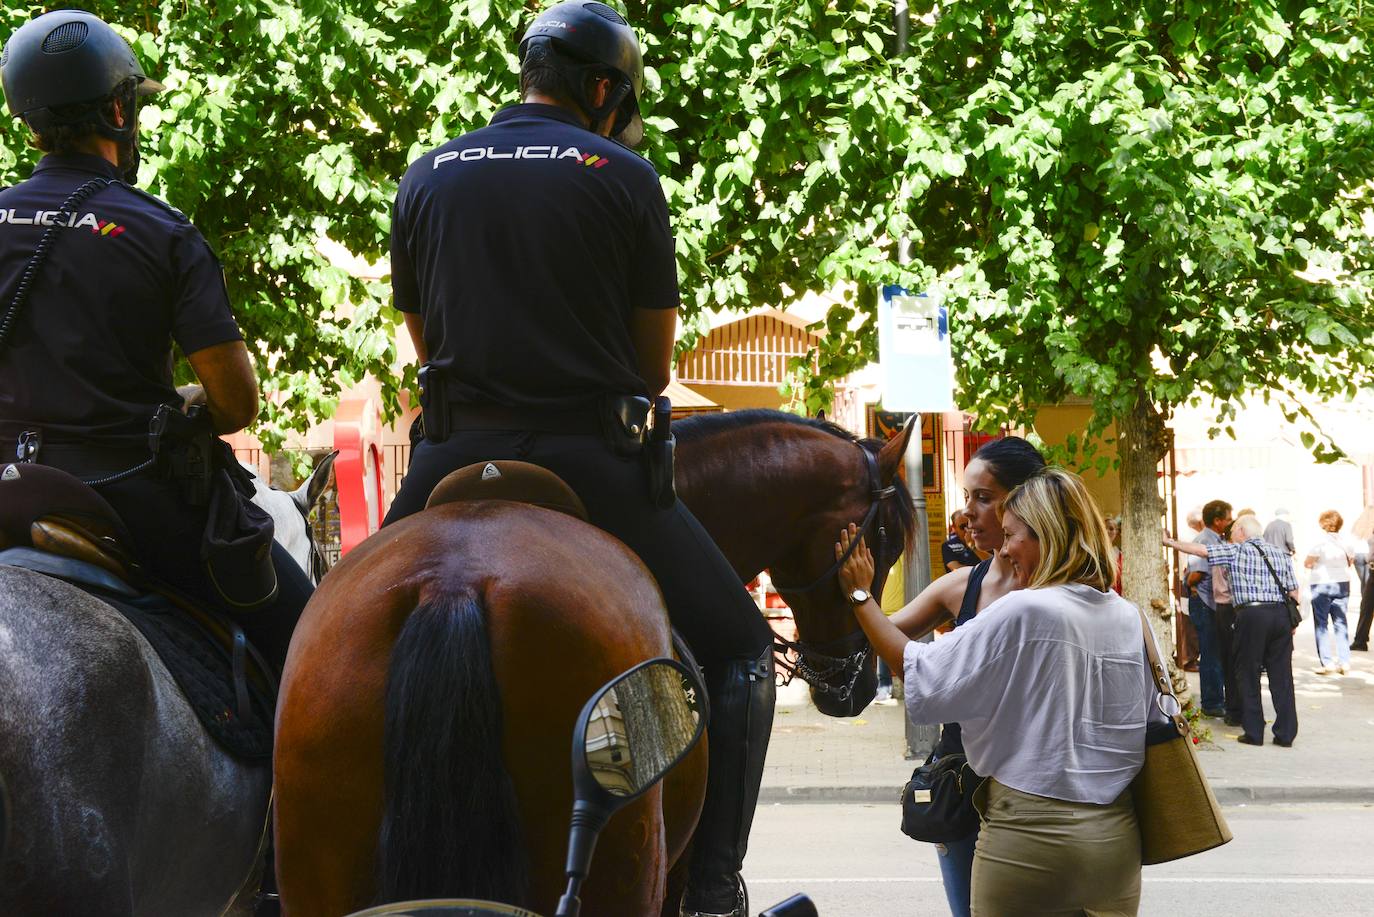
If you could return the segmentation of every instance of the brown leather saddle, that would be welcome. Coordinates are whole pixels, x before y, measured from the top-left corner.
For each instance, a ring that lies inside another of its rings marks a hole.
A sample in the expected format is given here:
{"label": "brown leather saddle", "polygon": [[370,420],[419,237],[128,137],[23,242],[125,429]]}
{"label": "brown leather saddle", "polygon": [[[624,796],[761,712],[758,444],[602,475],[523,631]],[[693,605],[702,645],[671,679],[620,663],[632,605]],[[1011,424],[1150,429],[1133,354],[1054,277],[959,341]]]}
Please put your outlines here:
{"label": "brown leather saddle", "polygon": [[108,502],[81,480],[57,468],[34,464],[8,464],[0,472],[0,549],[25,547],[92,565],[127,583],[134,565],[129,531]]}
{"label": "brown leather saddle", "polygon": [[433,489],[426,503],[426,508],[450,503],[473,500],[502,500],[525,503],[559,511],[584,521],[589,521],[586,509],[582,501],[569,485],[553,472],[540,466],[518,460],[495,460],[471,464],[448,474]]}
{"label": "brown leather saddle", "polygon": [[269,756],[276,689],[274,676],[249,645],[241,629],[225,615],[141,574],[134,556],[130,532],[111,505],[91,487],[62,469],[24,462],[0,467],[0,564],[19,567],[67,581],[97,596],[127,618],[143,635],[162,660],[211,734],[233,753],[250,759]]}
{"label": "brown leather saddle", "polygon": [[[535,505],[561,512],[586,522],[590,521],[583,501],[563,479],[553,472],[540,466],[516,460],[493,460],[471,464],[448,474],[433,489],[426,503],[426,509],[446,504],[470,500],[504,500]],[[676,657],[696,671],[700,669],[690,648],[676,627],[671,627],[671,635]]]}

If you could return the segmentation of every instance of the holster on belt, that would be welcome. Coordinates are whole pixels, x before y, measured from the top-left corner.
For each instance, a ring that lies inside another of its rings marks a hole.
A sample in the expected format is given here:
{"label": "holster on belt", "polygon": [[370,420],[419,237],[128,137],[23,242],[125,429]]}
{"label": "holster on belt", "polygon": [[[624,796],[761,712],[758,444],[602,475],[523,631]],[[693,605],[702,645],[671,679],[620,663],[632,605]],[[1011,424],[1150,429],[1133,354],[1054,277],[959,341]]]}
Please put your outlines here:
{"label": "holster on belt", "polygon": [[671,402],[666,396],[660,396],[655,400],[653,414],[654,421],[645,452],[647,460],[651,502],[659,509],[670,509],[676,501],[674,474],[675,448],[675,438],[671,431]]}
{"label": "holster on belt", "polygon": [[185,414],[174,405],[164,404],[157,409],[149,425],[149,448],[158,461],[158,466],[163,475],[177,484],[183,499],[192,506],[203,507],[209,504],[212,455],[212,441],[217,441],[208,412],[201,405],[192,405]]}
{"label": "holster on belt", "polygon": [[642,396],[623,395],[603,397],[601,405],[602,434],[607,444],[615,454],[622,456],[634,456],[642,451],[647,431],[651,405],[649,399]]}
{"label": "holster on belt", "polygon": [[[419,397],[422,410],[421,417],[421,429],[424,439],[432,443],[441,443],[447,440],[450,434],[450,411],[446,384],[441,370],[429,362],[419,368],[417,376],[420,390]],[[412,436],[412,447],[416,444]]]}

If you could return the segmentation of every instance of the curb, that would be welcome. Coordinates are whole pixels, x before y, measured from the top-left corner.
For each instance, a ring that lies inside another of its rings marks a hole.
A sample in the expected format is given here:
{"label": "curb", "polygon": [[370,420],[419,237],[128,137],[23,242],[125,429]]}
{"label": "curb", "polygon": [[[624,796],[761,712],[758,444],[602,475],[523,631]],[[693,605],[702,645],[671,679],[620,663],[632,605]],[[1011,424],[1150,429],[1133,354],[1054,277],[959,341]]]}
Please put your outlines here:
{"label": "curb", "polygon": [[[1224,806],[1257,804],[1314,803],[1374,804],[1374,785],[1336,786],[1291,785],[1283,784],[1237,786],[1212,784],[1212,789],[1219,803]],[[868,784],[844,786],[765,786],[760,789],[759,804],[872,803],[898,805],[901,786]]]}

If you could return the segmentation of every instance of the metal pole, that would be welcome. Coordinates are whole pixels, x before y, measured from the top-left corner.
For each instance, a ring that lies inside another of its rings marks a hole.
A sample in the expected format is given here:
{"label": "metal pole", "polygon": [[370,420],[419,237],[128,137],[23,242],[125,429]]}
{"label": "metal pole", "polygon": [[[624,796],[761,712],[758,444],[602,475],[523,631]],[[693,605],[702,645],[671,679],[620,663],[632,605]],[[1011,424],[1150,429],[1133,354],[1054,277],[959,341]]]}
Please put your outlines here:
{"label": "metal pole", "polygon": [[[905,474],[912,500],[915,517],[915,534],[913,550],[904,557],[904,604],[912,601],[931,583],[931,569],[929,528],[923,482],[923,439],[920,414],[914,414],[910,422],[914,427],[915,442],[909,445],[904,456]],[[939,726],[914,724],[909,717],[905,717],[906,759],[924,759],[934,747],[939,735]],[[926,635],[921,642],[930,642],[934,635]]]}
{"label": "metal pole", "polygon": [[[913,503],[916,533],[913,550],[904,557],[904,602],[909,603],[930,584],[930,565],[927,511],[923,483],[923,442],[921,414],[912,415],[910,423],[914,424],[915,448],[908,446],[904,458],[906,479]],[[904,717],[905,729],[906,759],[925,759],[938,740],[939,727],[913,724],[909,717]],[[907,52],[909,31],[909,9],[907,0],[895,0],[896,34],[896,56],[901,57]],[[907,239],[903,237],[898,240],[898,262],[904,264],[910,261]],[[934,638],[928,634],[923,640],[927,642]]]}

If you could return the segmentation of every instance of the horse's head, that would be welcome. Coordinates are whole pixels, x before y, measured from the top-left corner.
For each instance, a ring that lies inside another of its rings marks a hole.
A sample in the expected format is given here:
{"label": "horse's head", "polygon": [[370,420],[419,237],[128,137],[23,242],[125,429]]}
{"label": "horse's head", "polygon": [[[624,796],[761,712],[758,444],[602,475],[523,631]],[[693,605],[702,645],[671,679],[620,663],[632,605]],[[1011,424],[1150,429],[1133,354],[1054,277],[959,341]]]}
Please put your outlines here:
{"label": "horse's head", "polygon": [[799,637],[794,647],[796,673],[808,681],[813,701],[819,711],[831,716],[855,716],[864,709],[876,693],[876,660],[838,581],[839,566],[833,549],[841,529],[852,522],[859,525],[876,563],[872,594],[880,599],[889,569],[913,542],[915,521],[910,496],[898,473],[912,434],[911,423],[901,434],[886,443],[866,439],[831,449],[825,472],[833,481],[833,494],[800,520],[806,532],[787,555],[769,565],[774,585],[793,611]]}
{"label": "horse's head", "polygon": [[294,491],[284,491],[271,487],[262,481],[253,467],[245,464],[254,479],[256,489],[252,501],[272,516],[274,523],[274,537],[287,551],[314,583],[318,583],[329,567],[323,552],[315,540],[309,517],[315,506],[325,492],[334,460],[338,453],[334,451],[321,460],[306,480]]}

